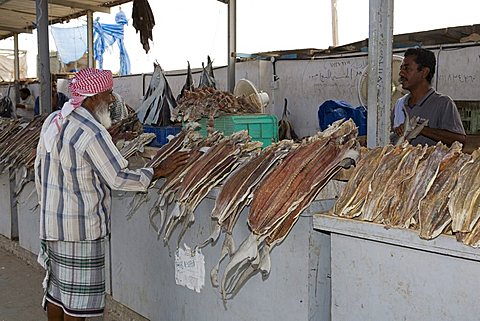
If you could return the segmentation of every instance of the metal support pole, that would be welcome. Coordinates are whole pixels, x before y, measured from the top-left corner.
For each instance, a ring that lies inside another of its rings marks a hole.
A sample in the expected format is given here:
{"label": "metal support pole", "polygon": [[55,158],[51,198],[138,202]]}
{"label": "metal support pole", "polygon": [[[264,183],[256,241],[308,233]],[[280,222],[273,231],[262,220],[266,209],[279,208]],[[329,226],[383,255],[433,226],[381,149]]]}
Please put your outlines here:
{"label": "metal support pole", "polygon": [[51,89],[50,68],[49,45],[48,16],[48,0],[36,0],[37,35],[39,62],[38,75],[37,75],[40,82],[40,113],[51,113],[52,109],[51,104]]}
{"label": "metal support pole", "polygon": [[87,12],[87,32],[88,62],[88,67],[93,68],[95,67],[94,55],[93,44],[94,43],[93,38],[93,13],[90,9]]}
{"label": "metal support pole", "polygon": [[14,81],[15,87],[14,85],[15,91],[15,103],[19,103],[20,102],[19,95],[19,87],[20,73],[19,52],[18,37],[18,33],[14,33]]}
{"label": "metal support pole", "polygon": [[368,107],[367,130],[367,147],[384,146],[390,142],[391,116],[391,99],[392,59],[393,25],[393,14],[394,0],[369,0],[370,13],[369,20],[368,82]]}
{"label": "metal support pole", "polygon": [[228,66],[228,72],[227,83],[228,91],[233,92],[236,80],[235,72],[236,56],[236,0],[229,0],[228,5]]}
{"label": "metal support pole", "polygon": [[331,0],[332,23],[332,37],[333,47],[338,46],[338,41],[339,43],[338,36],[338,24],[337,5],[337,0]]}

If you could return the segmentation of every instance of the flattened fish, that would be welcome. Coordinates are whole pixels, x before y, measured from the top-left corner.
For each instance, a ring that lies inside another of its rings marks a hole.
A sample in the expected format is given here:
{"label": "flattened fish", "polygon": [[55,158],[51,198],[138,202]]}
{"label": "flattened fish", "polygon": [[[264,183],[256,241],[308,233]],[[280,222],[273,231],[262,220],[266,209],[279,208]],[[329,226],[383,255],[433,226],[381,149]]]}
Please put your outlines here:
{"label": "flattened fish", "polygon": [[394,147],[390,146],[378,147],[368,152],[358,163],[351,177],[348,181],[343,191],[337,200],[331,212],[334,215],[342,216],[352,218],[361,214],[360,210],[363,205],[367,189],[362,187],[369,183],[369,182],[384,155]]}
{"label": "flattened fish", "polygon": [[451,194],[448,206],[453,219],[452,224],[452,228],[453,232],[470,232],[476,224],[480,216],[480,150],[477,150],[472,153],[472,159],[464,165],[460,171],[457,184]]}
{"label": "flattened fish", "polygon": [[408,229],[412,223],[412,219],[416,221],[418,220],[418,208],[420,200],[423,198],[430,188],[437,175],[440,163],[446,154],[448,150],[441,142],[436,145],[428,148],[424,158],[418,166],[416,174],[411,180],[403,182],[407,185],[404,186],[405,190],[403,201],[397,204],[396,208],[391,208],[389,209],[395,212],[391,214],[393,218],[391,223],[396,225],[401,224]]}
{"label": "flattened fish", "polygon": [[448,210],[448,196],[454,187],[461,167],[469,160],[470,156],[461,152],[462,146],[459,142],[455,142],[440,163],[437,175],[432,185],[424,197],[419,204],[419,219],[420,237],[426,239],[432,239],[441,234],[444,229],[451,221],[451,216]]}

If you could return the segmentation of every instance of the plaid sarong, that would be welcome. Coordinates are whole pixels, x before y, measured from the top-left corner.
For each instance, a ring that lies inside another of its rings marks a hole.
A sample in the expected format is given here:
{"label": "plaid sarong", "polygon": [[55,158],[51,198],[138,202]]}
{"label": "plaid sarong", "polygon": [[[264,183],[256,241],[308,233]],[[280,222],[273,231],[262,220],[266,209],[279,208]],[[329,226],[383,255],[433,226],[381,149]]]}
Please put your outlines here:
{"label": "plaid sarong", "polygon": [[103,238],[95,241],[67,242],[63,241],[41,241],[41,247],[38,260],[41,265],[46,268],[47,274],[43,284],[45,291],[43,306],[46,310],[46,301],[50,302],[62,308],[66,314],[75,317],[91,317],[100,316],[103,314],[105,303],[105,242]]}

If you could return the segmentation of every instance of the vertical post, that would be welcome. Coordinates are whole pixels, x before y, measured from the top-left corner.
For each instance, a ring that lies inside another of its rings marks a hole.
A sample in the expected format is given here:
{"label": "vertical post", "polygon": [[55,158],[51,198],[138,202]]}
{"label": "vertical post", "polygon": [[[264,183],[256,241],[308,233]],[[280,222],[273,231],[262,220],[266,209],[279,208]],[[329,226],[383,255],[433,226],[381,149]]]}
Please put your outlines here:
{"label": "vertical post", "polygon": [[87,10],[87,38],[88,58],[88,67],[93,68],[95,67],[94,55],[93,44],[93,13],[91,10]]}
{"label": "vertical post", "polygon": [[331,0],[332,23],[332,42],[334,47],[339,45],[338,44],[339,40],[338,39],[338,24],[337,5],[337,0]]}
{"label": "vertical post", "polygon": [[14,85],[15,91],[15,103],[19,103],[19,94],[18,96],[19,90],[20,70],[19,55],[18,34],[19,33],[14,33],[14,81],[15,87]]}
{"label": "vertical post", "polygon": [[368,107],[367,130],[367,147],[383,146],[389,143],[389,139],[391,126],[391,99],[392,59],[393,25],[393,4],[394,0],[369,0],[370,13],[369,20],[369,40],[368,63]]}
{"label": "vertical post", "polygon": [[236,54],[236,0],[229,0],[228,3],[228,64],[228,72],[227,83],[228,91],[233,92],[236,78],[235,74]]}
{"label": "vertical post", "polygon": [[38,75],[37,75],[40,82],[40,113],[51,113],[52,109],[51,104],[51,90],[50,67],[48,22],[48,0],[36,0],[37,35],[38,48],[39,62]]}

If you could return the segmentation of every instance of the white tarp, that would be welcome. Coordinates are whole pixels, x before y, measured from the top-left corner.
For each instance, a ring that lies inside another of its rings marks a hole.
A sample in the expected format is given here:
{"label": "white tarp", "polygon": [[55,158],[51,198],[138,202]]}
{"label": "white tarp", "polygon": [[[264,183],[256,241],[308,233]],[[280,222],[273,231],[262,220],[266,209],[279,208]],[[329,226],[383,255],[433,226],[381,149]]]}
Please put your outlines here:
{"label": "white tarp", "polygon": [[[0,81],[9,82],[13,82],[15,77],[14,72],[14,58],[13,51],[0,50]],[[27,71],[26,52],[19,52],[20,77],[20,79],[27,78]]]}

